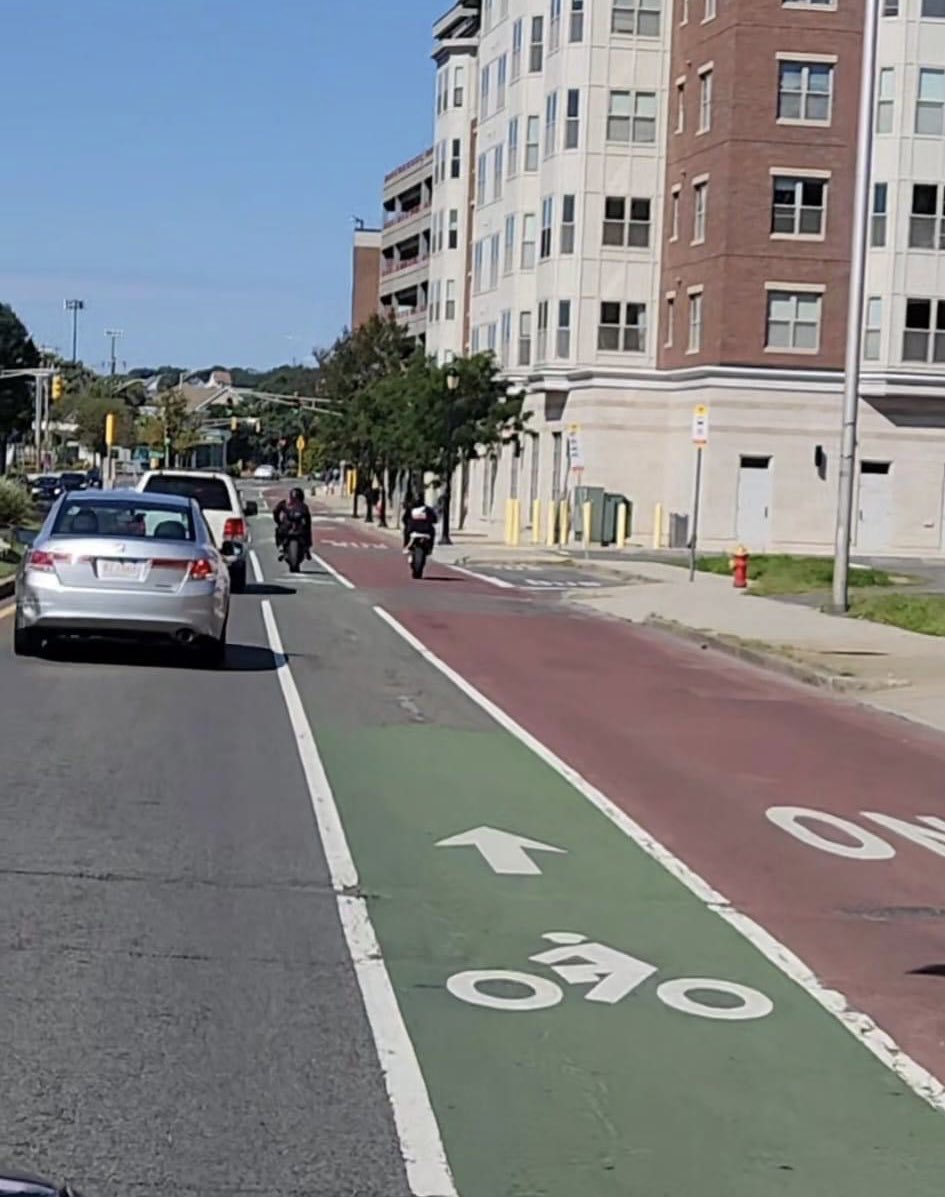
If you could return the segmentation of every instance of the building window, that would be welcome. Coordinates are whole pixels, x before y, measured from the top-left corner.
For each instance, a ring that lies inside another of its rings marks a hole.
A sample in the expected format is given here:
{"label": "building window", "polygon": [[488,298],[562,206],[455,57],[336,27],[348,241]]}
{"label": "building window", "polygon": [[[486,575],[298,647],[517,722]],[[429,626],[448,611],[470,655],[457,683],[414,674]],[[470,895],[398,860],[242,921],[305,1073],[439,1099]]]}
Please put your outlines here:
{"label": "building window", "polygon": [[570,17],[569,39],[571,43],[579,43],[583,41],[584,31],[584,22],[585,0],[571,0]]}
{"label": "building window", "polygon": [[564,149],[569,150],[578,148],[580,136],[580,90],[570,88],[567,92],[567,102]]}
{"label": "building window", "polygon": [[456,311],[456,285],[455,280],[450,279],[446,280],[444,316],[447,321],[451,321],[455,319]]}
{"label": "building window", "polygon": [[883,0],[882,17],[898,17],[899,13],[899,0]]}
{"label": "building window", "polygon": [[553,211],[554,203],[552,195],[542,199],[542,216],[539,257],[543,260],[549,258],[551,254],[552,242]]}
{"label": "building window", "polygon": [[548,324],[549,305],[547,300],[538,302],[537,311],[537,326],[535,351],[536,355],[536,362],[544,362],[547,358]]}
{"label": "building window", "polygon": [[712,111],[713,77],[713,72],[711,68],[705,68],[699,71],[700,83],[699,114],[698,133],[706,133],[711,129]]}
{"label": "building window", "polygon": [[494,5],[494,0],[484,0],[483,7],[483,32],[490,32],[493,23]]}
{"label": "building window", "polygon": [[879,73],[877,93],[876,122],[876,132],[882,134],[892,132],[894,116],[895,86],[895,68],[882,68]]}
{"label": "building window", "polygon": [[679,80],[676,86],[676,123],[675,130],[677,134],[682,133],[685,128],[685,80]]}
{"label": "building window", "polygon": [[907,298],[903,350],[903,361],[945,363],[945,300],[917,299]]}
{"label": "building window", "polygon": [[461,176],[462,162],[462,147],[460,139],[452,139],[450,173],[451,179],[459,179]]}
{"label": "building window", "polygon": [[521,71],[523,44],[523,20],[520,18],[513,23],[512,37],[511,80],[514,81],[520,77]]}
{"label": "building window", "polygon": [[772,217],[771,234],[785,236],[823,236],[827,183],[825,179],[804,178],[787,176],[774,176],[773,183]]}
{"label": "building window", "polygon": [[924,19],[945,19],[945,0],[922,0],[921,14]]}
{"label": "building window", "polygon": [[503,310],[500,315],[500,350],[501,362],[504,367],[508,367],[511,363],[510,358],[512,327],[512,314],[511,310]]}
{"label": "building window", "polygon": [[535,264],[536,236],[536,216],[532,213],[523,215],[522,227],[521,269],[532,269]]}
{"label": "building window", "polygon": [[636,35],[646,37],[659,37],[661,30],[661,18],[662,0],[613,0],[611,29],[613,33]]}
{"label": "building window", "polygon": [[478,294],[482,289],[484,250],[482,240],[476,240],[474,247],[473,291]]}
{"label": "building window", "polygon": [[514,213],[506,216],[505,223],[503,273],[508,274],[514,270],[515,244],[515,229],[516,219]]}
{"label": "building window", "polygon": [[489,116],[491,81],[491,64],[488,64],[482,68],[480,76],[480,114],[482,119],[486,119]]}
{"label": "building window", "polygon": [[706,229],[708,194],[708,181],[702,181],[694,184],[693,189],[694,204],[693,209],[693,232],[692,243],[697,244],[705,241]]}
{"label": "building window", "polygon": [[527,116],[524,170],[528,172],[537,171],[539,163],[540,118],[536,116]]}
{"label": "building window", "polygon": [[562,0],[550,0],[549,39],[549,53],[555,52],[559,48],[562,5]]}
{"label": "building window", "polygon": [[510,120],[508,126],[508,153],[507,172],[509,178],[513,178],[517,171],[519,126],[519,119],[516,117]]}
{"label": "building window", "polygon": [[448,234],[448,249],[454,249],[458,248],[458,209],[452,209],[449,211]]}
{"label": "building window", "polygon": [[646,305],[639,303],[602,302],[600,306],[600,320],[598,332],[598,349],[604,352],[644,352],[646,337]]}
{"label": "building window", "polygon": [[561,300],[558,304],[558,317],[556,343],[556,357],[566,359],[570,357],[571,315],[571,304],[569,300]]}
{"label": "building window", "polygon": [[558,107],[558,91],[551,91],[546,97],[545,122],[545,141],[544,148],[545,158],[553,155],[556,149],[556,138]]}
{"label": "building window", "polygon": [[787,352],[815,352],[819,349],[822,297],[820,293],[802,291],[798,292],[772,289],[767,292],[767,327],[766,348]]}
{"label": "building window", "polygon": [[863,346],[863,356],[866,361],[879,361],[881,346],[882,306],[882,299],[878,297],[868,297],[867,302]]}
{"label": "building window", "polygon": [[492,290],[498,286],[500,257],[500,236],[498,232],[491,236],[490,241],[489,280],[489,289]]}
{"label": "building window", "polygon": [[873,183],[873,205],[871,225],[871,246],[879,248],[886,246],[888,187],[887,183]]}
{"label": "building window", "polygon": [[675,328],[675,293],[668,293],[666,297],[665,320],[665,330],[664,348],[672,348],[674,344]]}
{"label": "building window", "polygon": [[628,201],[622,197],[606,197],[604,203],[603,244],[608,246],[621,247],[646,248],[650,245],[651,223],[651,200],[647,198],[632,198]]}
{"label": "building window", "polygon": [[937,69],[920,68],[919,77],[915,130],[917,134],[941,136],[945,130],[945,71]]}
{"label": "building window", "polygon": [[429,319],[431,323],[435,323],[439,321],[440,309],[440,280],[435,280],[430,286],[429,292],[430,296],[429,307]]}
{"label": "building window", "polygon": [[486,204],[487,188],[487,154],[483,153],[478,156],[477,165],[476,196],[476,201],[479,206]]}
{"label": "building window", "polygon": [[688,23],[689,17],[689,0],[679,0],[680,10],[680,25],[684,25]]}
{"label": "building window", "polygon": [[437,73],[436,79],[436,110],[438,117],[445,109],[447,104],[448,82],[448,69]]}
{"label": "building window", "polygon": [[531,362],[532,330],[532,311],[520,311],[519,316],[519,341],[518,366],[529,366]]}
{"label": "building window", "polygon": [[657,112],[656,93],[639,91],[610,91],[607,125],[607,141],[622,143],[651,144],[656,141],[656,116]]}
{"label": "building window", "polygon": [[679,233],[680,200],[681,190],[679,186],[675,186],[672,191],[671,196],[670,229],[670,233],[669,240],[674,241],[678,240]]}
{"label": "building window", "polygon": [[716,18],[717,14],[717,0],[705,0],[703,23],[710,21]]}
{"label": "building window", "polygon": [[529,51],[529,72],[534,73],[540,73],[543,68],[543,17],[539,15],[533,17],[531,23],[531,33]]}
{"label": "building window", "polygon": [[798,121],[828,125],[831,119],[833,80],[833,64],[783,61],[779,65],[778,120]]}
{"label": "building window", "polygon": [[497,83],[496,110],[499,111],[505,108],[506,103],[508,59],[506,54],[502,54],[498,60],[497,67]]}
{"label": "building window", "polygon": [[562,196],[562,209],[560,239],[560,254],[565,255],[573,254],[575,246],[575,195],[570,194]]}
{"label": "building window", "polygon": [[463,65],[456,65],[453,70],[453,108],[461,108],[464,103],[465,81],[465,71]]}
{"label": "building window", "polygon": [[504,147],[500,144],[494,148],[493,171],[493,200],[497,200],[501,198],[503,193]]}
{"label": "building window", "polygon": [[941,193],[937,184],[913,184],[909,235],[909,248],[939,250],[945,249],[945,188]]}
{"label": "building window", "polygon": [[703,294],[701,290],[695,290],[688,294],[689,306],[688,341],[687,352],[694,353],[701,351],[702,343],[703,311]]}

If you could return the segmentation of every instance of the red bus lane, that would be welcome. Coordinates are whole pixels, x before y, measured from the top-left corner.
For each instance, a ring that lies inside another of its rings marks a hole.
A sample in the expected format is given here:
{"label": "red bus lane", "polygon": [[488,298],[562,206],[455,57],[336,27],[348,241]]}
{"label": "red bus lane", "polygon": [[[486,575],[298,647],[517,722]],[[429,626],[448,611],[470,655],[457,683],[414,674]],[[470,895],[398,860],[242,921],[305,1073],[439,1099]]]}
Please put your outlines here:
{"label": "red bus lane", "polygon": [[[939,1078],[945,1077],[945,897],[945,821],[945,796],[945,739],[906,723],[831,698],[638,627],[558,606],[517,599],[439,566],[439,573],[464,584],[432,586],[410,580],[397,550],[345,550],[327,542],[356,537],[348,525],[344,535],[317,530],[318,553],[375,599],[427,647],[613,800],[644,828],[808,964],[824,984],[839,991],[895,1038],[900,1047]],[[376,539],[358,528],[357,540]]]}

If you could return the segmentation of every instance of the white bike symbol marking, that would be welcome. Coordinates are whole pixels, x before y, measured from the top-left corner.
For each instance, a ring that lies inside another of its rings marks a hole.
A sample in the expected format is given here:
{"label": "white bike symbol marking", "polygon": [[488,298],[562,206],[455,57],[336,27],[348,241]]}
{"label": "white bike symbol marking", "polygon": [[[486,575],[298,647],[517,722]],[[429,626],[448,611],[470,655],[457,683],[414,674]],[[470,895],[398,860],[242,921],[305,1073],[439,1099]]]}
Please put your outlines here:
{"label": "white bike symbol marking", "polygon": [[[558,945],[530,957],[531,962],[548,966],[567,985],[592,985],[584,995],[585,1000],[613,1005],[625,998],[659,971],[657,967],[603,943],[588,941],[586,936],[570,932],[548,932],[541,938]],[[564,990],[555,981],[516,970],[485,969],[464,971],[448,978],[446,988],[453,996],[469,1004],[510,1012],[527,1012],[552,1008],[564,1000]],[[657,987],[656,996],[666,1006],[684,1014],[722,1021],[750,1021],[768,1016],[774,1009],[773,1001],[758,990],[733,982],[710,978],[682,978],[665,981]],[[526,992],[511,996],[499,995],[482,987],[497,984],[518,987]],[[733,1000],[731,1004],[718,1005],[699,1000],[698,994],[715,994]]]}

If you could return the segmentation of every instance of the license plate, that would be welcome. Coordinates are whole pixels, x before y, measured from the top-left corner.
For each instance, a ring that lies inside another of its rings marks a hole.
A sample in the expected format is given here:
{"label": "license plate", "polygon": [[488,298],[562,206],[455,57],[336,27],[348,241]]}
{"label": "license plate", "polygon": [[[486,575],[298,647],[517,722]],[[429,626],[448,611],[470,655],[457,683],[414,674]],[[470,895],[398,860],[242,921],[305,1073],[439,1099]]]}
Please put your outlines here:
{"label": "license plate", "polygon": [[141,581],[144,566],[143,562],[103,559],[98,560],[98,576],[103,579],[133,582]]}

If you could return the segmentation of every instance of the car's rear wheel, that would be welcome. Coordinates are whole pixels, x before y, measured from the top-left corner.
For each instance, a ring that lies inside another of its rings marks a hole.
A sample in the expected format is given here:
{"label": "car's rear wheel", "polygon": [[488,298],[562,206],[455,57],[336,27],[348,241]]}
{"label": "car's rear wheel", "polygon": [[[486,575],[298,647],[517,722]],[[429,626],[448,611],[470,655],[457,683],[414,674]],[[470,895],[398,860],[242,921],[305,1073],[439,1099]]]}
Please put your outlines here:
{"label": "car's rear wheel", "polygon": [[14,632],[14,655],[22,657],[34,657],[39,655],[42,643],[41,638],[35,629],[15,627]]}
{"label": "car's rear wheel", "polygon": [[233,593],[241,594],[245,592],[247,581],[247,568],[244,560],[232,567],[230,571],[231,589]]}

